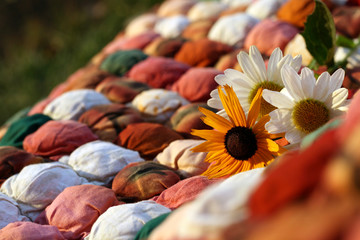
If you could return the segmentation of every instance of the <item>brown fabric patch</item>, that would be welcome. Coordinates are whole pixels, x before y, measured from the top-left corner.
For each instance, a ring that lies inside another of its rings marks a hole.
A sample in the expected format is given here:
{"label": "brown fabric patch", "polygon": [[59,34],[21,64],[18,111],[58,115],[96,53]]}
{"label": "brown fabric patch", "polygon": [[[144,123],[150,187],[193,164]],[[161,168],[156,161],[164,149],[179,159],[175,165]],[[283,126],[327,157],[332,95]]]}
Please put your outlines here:
{"label": "brown fabric patch", "polygon": [[213,68],[192,68],[182,75],[178,81],[173,85],[171,90],[179,93],[179,95],[192,102],[206,102],[210,97],[210,92],[215,89],[219,85],[214,81],[215,76],[223,73]]}
{"label": "brown fabric patch", "polygon": [[297,28],[290,24],[286,22],[275,20],[269,19],[265,19],[253,27],[248,34],[245,39],[244,46],[245,49],[249,49],[253,44],[257,47],[260,52],[268,56],[270,56],[274,49],[278,47],[283,51],[284,51],[287,44],[293,39],[295,35],[299,32]]}
{"label": "brown fabric patch", "polygon": [[153,160],[156,155],[162,151],[174,140],[183,139],[181,135],[169,128],[160,124],[143,122],[145,123],[137,123],[129,124],[118,136],[116,143],[120,146],[136,151],[138,151],[141,157],[147,160]]}
{"label": "brown fabric patch", "polygon": [[149,161],[147,162],[133,163],[129,164],[118,173],[115,177],[112,184],[112,189],[115,193],[120,201],[129,202],[134,202],[149,199],[154,196],[159,194],[166,189],[170,187],[176,183],[180,180],[180,176],[176,172],[176,171],[164,165]]}
{"label": "brown fabric patch", "polygon": [[337,32],[351,38],[356,38],[359,36],[360,32],[360,7],[358,6],[351,7],[349,6],[342,6],[334,9],[333,14],[334,21],[336,28]]}
{"label": "brown fabric patch", "polygon": [[190,40],[195,41],[200,39],[207,38],[207,36],[211,28],[215,22],[215,20],[198,20],[200,21],[195,21],[190,23],[183,31],[182,33],[182,37],[183,37]]}
{"label": "brown fabric patch", "polygon": [[152,56],[134,66],[127,74],[127,76],[132,79],[140,82],[145,83],[154,88],[161,88],[170,89],[173,84],[191,67],[186,64],[175,61],[174,59],[162,57],[152,57]]}
{"label": "brown fabric patch", "polygon": [[39,156],[36,156],[23,150],[21,150],[15,147],[9,146],[0,146],[0,185],[8,178],[15,174],[20,172],[25,166],[32,164],[40,163],[45,162],[43,158]]}
{"label": "brown fabric patch", "polygon": [[33,154],[37,155],[54,160],[57,160],[64,155],[68,155],[74,150],[78,147],[86,143],[91,141],[98,140],[98,137],[92,133],[90,129],[84,124],[71,120],[64,120],[54,121],[52,120],[47,122],[43,125],[34,133],[29,135],[24,139],[23,144],[24,150]]}
{"label": "brown fabric patch", "polygon": [[202,67],[213,66],[218,60],[222,55],[229,53],[234,49],[229,45],[214,41],[205,38],[199,40],[186,42],[175,56],[174,60],[188,64],[195,67]]}
{"label": "brown fabric patch", "polygon": [[151,88],[147,84],[136,81],[130,79],[125,77],[120,77],[112,76],[107,78],[96,87],[96,90],[106,96],[111,102],[118,103],[126,103],[130,102],[141,92],[145,90],[149,90]]}
{"label": "brown fabric patch", "polygon": [[95,89],[96,85],[109,75],[107,72],[100,70],[97,66],[93,65],[89,65],[79,69],[69,77],[66,81],[67,82],[66,91],[68,91],[78,89],[85,89],[83,88],[91,89]]}
{"label": "brown fabric patch", "polygon": [[181,38],[173,38],[169,39],[161,37],[158,37],[144,49],[144,53],[145,53],[152,56],[161,56],[166,57],[173,58],[176,53],[178,52],[181,47],[186,41],[185,39]]}
{"label": "brown fabric patch", "polygon": [[311,14],[314,10],[315,6],[315,1],[311,0],[290,0],[281,6],[277,13],[277,17],[278,19],[289,23],[292,24],[297,27],[302,28],[304,27],[304,23],[306,22],[307,16]]}
{"label": "brown fabric patch", "polygon": [[143,121],[139,113],[134,109],[121,104],[109,104],[107,105],[99,105],[92,108],[81,115],[78,121],[87,125],[91,129],[94,134],[98,136],[100,140],[106,141],[113,142],[117,139],[118,134],[128,125],[132,123],[143,122]]}

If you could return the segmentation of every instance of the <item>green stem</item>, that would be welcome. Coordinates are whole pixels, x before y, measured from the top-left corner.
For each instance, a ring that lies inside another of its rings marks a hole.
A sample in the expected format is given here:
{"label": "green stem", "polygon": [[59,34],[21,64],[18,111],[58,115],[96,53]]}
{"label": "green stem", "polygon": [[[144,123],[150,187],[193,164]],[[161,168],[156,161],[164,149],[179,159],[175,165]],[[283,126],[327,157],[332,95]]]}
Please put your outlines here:
{"label": "green stem", "polygon": [[359,46],[360,48],[360,35],[358,38],[358,42],[355,44],[353,48],[351,48],[349,52],[346,56],[343,61],[337,63],[331,66],[328,66],[328,70],[330,74],[331,74],[337,70],[339,68],[343,68],[345,71],[348,61],[347,59],[356,51]]}
{"label": "green stem", "polygon": [[308,68],[309,68],[313,70],[317,70],[319,66],[319,65],[315,59],[312,59],[312,60],[308,66]]}

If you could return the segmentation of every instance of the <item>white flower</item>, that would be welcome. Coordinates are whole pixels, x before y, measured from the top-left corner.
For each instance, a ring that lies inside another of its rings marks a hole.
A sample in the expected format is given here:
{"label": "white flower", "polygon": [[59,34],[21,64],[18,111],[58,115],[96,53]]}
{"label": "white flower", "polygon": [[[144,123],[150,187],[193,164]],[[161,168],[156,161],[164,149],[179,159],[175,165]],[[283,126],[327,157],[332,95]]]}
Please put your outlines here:
{"label": "white flower", "polygon": [[347,102],[348,90],[341,87],[345,74],[343,69],[338,69],[332,76],[327,72],[322,73],[316,81],[313,71],[308,68],[303,68],[300,75],[290,66],[286,65],[282,69],[281,74],[285,87],[281,92],[277,92],[268,90],[263,90],[263,98],[278,109],[270,112],[270,121],[265,126],[269,133],[278,133],[285,132],[285,138],[292,144],[296,144],[300,142],[304,136],[322,126],[331,119],[344,113],[347,109],[348,101]]}
{"label": "white flower", "polygon": [[[289,55],[283,56],[282,51],[277,47],[272,53],[269,60],[267,70],[266,69],[264,61],[259,51],[255,46],[250,46],[249,55],[242,50],[237,56],[241,69],[242,67],[243,73],[233,69],[226,69],[223,74],[217,75],[214,80],[221,86],[227,85],[232,86],[243,108],[245,113],[247,113],[250,107],[251,102],[260,87],[275,91],[280,91],[284,86],[283,82],[282,82],[280,70],[287,63],[297,71],[300,69],[302,60],[301,56],[299,55],[293,58]],[[215,89],[210,93],[211,98],[206,103],[211,107],[222,110],[217,113],[225,117],[227,117],[219,97],[218,91]],[[262,99],[260,114],[261,117],[275,109],[275,108]]]}

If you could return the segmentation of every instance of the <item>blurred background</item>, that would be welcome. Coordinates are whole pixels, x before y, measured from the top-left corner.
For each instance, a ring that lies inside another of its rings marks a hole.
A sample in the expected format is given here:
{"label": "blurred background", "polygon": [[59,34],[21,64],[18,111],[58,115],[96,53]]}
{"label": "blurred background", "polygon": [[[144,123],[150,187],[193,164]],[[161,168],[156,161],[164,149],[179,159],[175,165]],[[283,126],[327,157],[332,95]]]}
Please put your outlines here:
{"label": "blurred background", "polygon": [[0,6],[0,126],[13,115],[20,110],[33,105],[40,100],[48,95],[56,85],[66,80],[68,76],[84,65],[122,30],[129,22],[133,18],[145,12],[151,11],[164,0],[84,0],[80,1],[68,0],[1,0]]}

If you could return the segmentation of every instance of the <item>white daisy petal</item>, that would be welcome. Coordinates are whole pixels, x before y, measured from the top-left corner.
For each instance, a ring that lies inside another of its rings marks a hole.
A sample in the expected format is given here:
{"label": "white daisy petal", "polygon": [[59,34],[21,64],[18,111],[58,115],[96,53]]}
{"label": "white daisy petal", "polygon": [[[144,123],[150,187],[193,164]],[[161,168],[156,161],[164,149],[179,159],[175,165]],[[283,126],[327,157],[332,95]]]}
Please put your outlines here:
{"label": "white daisy petal", "polygon": [[282,80],[283,80],[285,87],[293,98],[297,101],[298,101],[304,98],[305,97],[301,87],[300,79],[299,75],[295,72],[295,70],[288,65],[284,65],[284,66],[281,71]]}
{"label": "white daisy petal", "polygon": [[294,101],[294,99],[287,90],[288,89],[284,88],[279,92],[283,94],[293,101]]}
{"label": "white daisy petal", "polygon": [[349,106],[352,100],[350,99],[346,99],[341,107],[338,108],[343,108],[344,106],[344,109],[348,109]]}
{"label": "white daisy petal", "polygon": [[[275,79],[278,77],[280,77],[277,67],[278,62],[282,59],[283,55],[281,50],[278,48],[276,48],[272,53],[269,59],[268,65],[267,68],[267,75],[268,81],[276,82],[280,79]],[[280,80],[282,83],[281,79]],[[279,76],[276,76],[277,75]]]}
{"label": "white daisy petal", "polygon": [[278,121],[280,122],[284,120],[290,120],[291,118],[291,112],[293,111],[286,109],[276,109],[269,113],[269,115],[271,120]]}
{"label": "white daisy petal", "polygon": [[265,125],[266,130],[270,133],[276,134],[277,133],[287,132],[288,130],[292,128],[291,121],[291,111],[282,109],[277,109],[269,113],[270,119],[271,120],[267,123]]}
{"label": "white daisy petal", "polygon": [[286,64],[291,61],[291,56],[288,55],[284,57],[276,64],[276,69],[273,73],[272,80],[273,78],[273,81],[283,86],[284,86],[284,84],[281,75],[281,70],[285,64]]}
{"label": "white daisy petal", "polygon": [[285,95],[279,92],[267,90],[268,89],[264,89],[263,92],[262,97],[269,103],[274,106],[278,108],[282,108],[289,109],[293,108],[294,104],[292,100],[290,99]]}
{"label": "white daisy petal", "polygon": [[240,72],[236,70],[232,69],[226,69],[224,72],[225,76],[230,79],[241,79],[243,76],[244,75]]}
{"label": "white daisy petal", "polygon": [[348,96],[348,90],[345,88],[341,88],[336,90],[328,97],[328,98],[325,103],[327,106],[331,106],[332,109],[338,108],[339,107],[343,105],[343,104],[346,100]]}
{"label": "white daisy petal", "polygon": [[223,109],[219,111],[218,110],[217,114],[229,120],[229,118],[225,110],[226,109]]}
{"label": "white daisy petal", "polygon": [[272,78],[271,76],[272,82],[273,82],[283,87],[284,87],[284,84],[282,79],[280,70],[279,69],[275,69],[273,73],[272,74]]}
{"label": "white daisy petal", "polygon": [[249,107],[250,109],[250,104],[249,104],[246,102],[240,102],[241,105],[246,116],[248,115]]}
{"label": "white daisy petal", "polygon": [[288,131],[288,130],[285,126],[276,124],[276,122],[275,122],[270,121],[265,124],[265,128],[269,133],[273,134],[277,134],[282,133]]}
{"label": "white daisy petal", "polygon": [[313,98],[313,94],[316,81],[313,71],[312,71],[308,68],[304,68],[301,72],[300,79],[301,77],[301,85],[304,93],[307,98]]}
{"label": "white daisy petal", "polygon": [[207,105],[213,108],[218,109],[222,109],[224,108],[221,101],[218,99],[212,98],[207,101]]}
{"label": "white daisy petal", "polygon": [[240,87],[240,86],[247,89],[252,90],[256,84],[256,82],[255,84],[252,80],[251,81],[249,77],[242,73],[241,74],[243,75],[241,79],[238,80],[240,81],[235,81],[233,86],[236,87],[236,86]]}
{"label": "white daisy petal", "polygon": [[233,87],[234,91],[237,92],[241,92],[241,93],[245,92],[247,96],[245,97],[248,97],[250,92],[253,90],[254,86],[247,86],[247,83],[244,81],[239,81],[241,80],[234,82]]}
{"label": "white daisy petal", "polygon": [[285,55],[277,64],[277,69],[273,74],[273,79],[276,80],[276,78],[279,84],[284,85],[281,75],[281,68],[282,70],[283,66],[288,65],[292,62],[292,57],[289,55]]}
{"label": "white daisy petal", "polygon": [[302,56],[300,55],[298,55],[294,57],[293,60],[290,64],[291,68],[292,66],[297,73],[300,69],[302,64]]}
{"label": "white daisy petal", "polygon": [[334,109],[331,109],[330,113],[330,117],[333,118],[340,117],[338,116],[343,116],[348,110],[348,105],[345,105],[338,108]]}
{"label": "white daisy petal", "polygon": [[234,90],[235,93],[239,100],[240,99],[248,99],[249,94],[249,90],[247,89],[239,88],[241,89]]}
{"label": "white daisy petal", "polygon": [[232,79],[232,83],[234,87],[236,85],[244,87],[249,88],[253,86],[253,83],[250,81],[249,81],[248,77],[244,74],[236,70],[230,69],[226,69],[224,72],[225,76],[229,79]]}
{"label": "white daisy petal", "polygon": [[242,52],[239,53],[237,57],[240,65],[244,73],[248,76],[249,80],[256,84],[261,82],[261,80],[257,74],[257,71],[256,71],[250,58],[249,55],[242,51]]}
{"label": "white daisy petal", "polygon": [[220,74],[216,76],[215,77],[214,79],[216,83],[219,83],[217,84],[223,86],[227,84],[231,86],[232,84],[232,83],[231,79],[228,79],[226,75],[222,74]]}
{"label": "white daisy petal", "polygon": [[292,58],[290,55],[285,55],[278,64],[278,68],[280,69],[285,65],[289,65],[291,64],[293,59]]}
{"label": "white daisy petal", "polygon": [[342,85],[344,79],[345,73],[346,72],[342,69],[340,68],[337,70],[331,75],[330,80],[330,91],[332,92],[336,89],[340,88]]}
{"label": "white daisy petal", "polygon": [[220,100],[219,94],[217,89],[215,89],[211,91],[210,94],[211,97],[216,98]]}
{"label": "white daisy petal", "polygon": [[249,50],[249,54],[250,58],[252,61],[257,73],[259,79],[260,79],[263,81],[267,80],[266,79],[266,69],[265,64],[260,52],[259,51],[255,46],[251,46]]}
{"label": "white daisy petal", "polygon": [[331,93],[329,86],[330,82],[330,74],[327,72],[323,72],[318,78],[315,85],[314,92],[314,98],[320,101],[325,101],[327,98]]}
{"label": "white daisy petal", "polygon": [[307,136],[305,135],[307,134],[303,133],[295,128],[294,128],[289,131],[285,133],[285,137],[289,142],[289,143],[293,144],[300,143],[303,137]]}
{"label": "white daisy petal", "polygon": [[279,124],[279,122],[274,121],[270,121],[265,124],[265,128],[269,133],[274,134],[285,133],[293,128],[294,127],[290,124]]}

